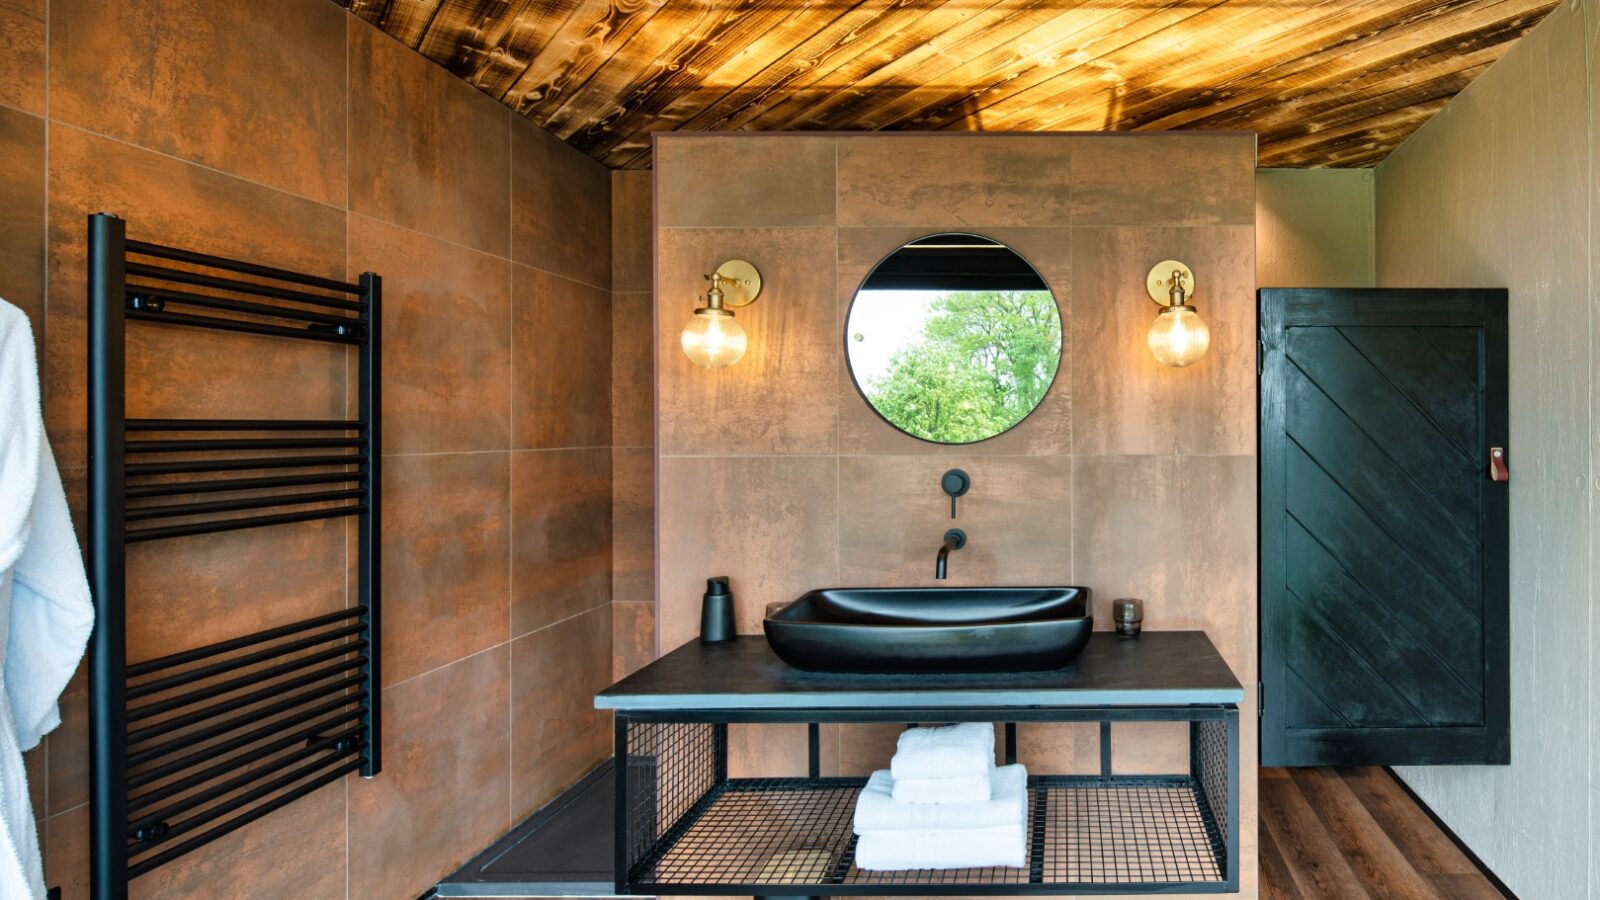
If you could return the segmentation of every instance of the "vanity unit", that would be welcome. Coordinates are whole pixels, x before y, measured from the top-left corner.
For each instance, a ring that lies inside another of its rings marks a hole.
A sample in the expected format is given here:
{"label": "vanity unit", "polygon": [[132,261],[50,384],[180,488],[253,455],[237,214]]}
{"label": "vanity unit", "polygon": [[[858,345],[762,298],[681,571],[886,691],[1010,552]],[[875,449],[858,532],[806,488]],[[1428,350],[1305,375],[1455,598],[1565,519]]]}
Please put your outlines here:
{"label": "vanity unit", "polygon": [[[614,711],[614,890],[639,895],[1115,894],[1169,892],[1235,892],[1238,888],[1239,721],[1243,688],[1203,632],[1148,632],[1134,640],[1096,632],[1073,664],[1058,671],[945,675],[844,674],[801,671],[781,661],[762,637],[743,637],[721,644],[688,643],[597,695],[596,707]],[[956,721],[1006,722],[1005,756],[1015,761],[1016,729],[1047,722],[1099,722],[1101,739],[1100,772],[1092,775],[1033,774],[1029,781],[1029,867],[871,872],[854,866],[852,816],[865,777],[824,777],[818,756],[823,723],[927,723]],[[730,777],[728,725],[802,723],[809,726],[809,774],[802,776]],[[1164,775],[1119,775],[1112,772],[1111,722],[1188,722],[1188,771]]]}

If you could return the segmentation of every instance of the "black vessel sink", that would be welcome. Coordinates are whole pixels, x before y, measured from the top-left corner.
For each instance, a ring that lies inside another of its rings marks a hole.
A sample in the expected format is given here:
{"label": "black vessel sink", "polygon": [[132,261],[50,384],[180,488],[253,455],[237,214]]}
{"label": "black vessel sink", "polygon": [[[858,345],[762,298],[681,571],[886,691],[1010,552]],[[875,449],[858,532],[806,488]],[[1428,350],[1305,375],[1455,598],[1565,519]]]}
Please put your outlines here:
{"label": "black vessel sink", "polygon": [[1067,666],[1085,647],[1092,630],[1088,587],[940,588],[825,589],[808,592],[764,620],[765,635],[776,654],[791,666],[812,671],[864,673],[879,672],[900,673],[1009,672],[1053,670]]}

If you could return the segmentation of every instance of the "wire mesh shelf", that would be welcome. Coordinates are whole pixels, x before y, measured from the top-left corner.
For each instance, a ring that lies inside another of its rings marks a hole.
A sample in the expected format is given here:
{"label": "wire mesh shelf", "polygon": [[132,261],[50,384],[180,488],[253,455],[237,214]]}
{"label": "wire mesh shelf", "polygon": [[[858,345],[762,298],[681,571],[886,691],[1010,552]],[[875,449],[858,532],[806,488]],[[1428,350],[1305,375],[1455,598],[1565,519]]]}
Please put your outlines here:
{"label": "wire mesh shelf", "polygon": [[1108,766],[1098,775],[1035,775],[1029,778],[1025,867],[868,871],[855,865],[854,807],[867,779],[834,777],[728,778],[726,725],[712,722],[618,720],[618,760],[623,760],[619,817],[619,890],[637,894],[930,894],[1125,893],[1177,890],[1220,892],[1237,890],[1230,817],[1234,801],[1233,710],[1214,718],[1198,712],[1190,722],[1189,771],[1170,775],[1113,775]]}
{"label": "wire mesh shelf", "polygon": [[1197,782],[1188,776],[1119,777],[1077,776],[1040,776],[1029,779],[1028,867],[867,871],[854,863],[853,811],[865,779],[734,779],[715,786],[682,827],[665,835],[661,846],[634,869],[634,886],[663,888],[715,885],[812,887],[826,885],[955,887],[960,886],[1030,885],[1055,891],[1090,885],[1222,883],[1226,849]]}

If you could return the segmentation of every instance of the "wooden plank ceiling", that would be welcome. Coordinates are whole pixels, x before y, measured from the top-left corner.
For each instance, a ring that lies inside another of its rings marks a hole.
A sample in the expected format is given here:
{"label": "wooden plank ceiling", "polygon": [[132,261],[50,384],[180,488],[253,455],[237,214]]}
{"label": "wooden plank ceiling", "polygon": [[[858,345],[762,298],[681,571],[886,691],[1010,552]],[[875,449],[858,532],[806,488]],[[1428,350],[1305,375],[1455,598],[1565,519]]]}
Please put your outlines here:
{"label": "wooden plank ceiling", "polygon": [[609,167],[646,167],[650,161],[650,132],[661,130],[951,130],[1006,131],[1207,129],[1257,131],[1264,167],[1371,166],[1382,159],[1554,7],[1558,0],[335,0]]}

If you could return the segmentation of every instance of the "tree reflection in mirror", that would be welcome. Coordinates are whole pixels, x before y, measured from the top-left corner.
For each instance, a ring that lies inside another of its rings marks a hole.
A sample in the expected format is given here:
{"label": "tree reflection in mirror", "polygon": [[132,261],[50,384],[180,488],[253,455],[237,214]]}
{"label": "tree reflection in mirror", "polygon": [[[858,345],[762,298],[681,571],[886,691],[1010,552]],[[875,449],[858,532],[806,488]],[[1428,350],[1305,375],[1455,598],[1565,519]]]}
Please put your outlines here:
{"label": "tree reflection in mirror", "polygon": [[863,282],[852,303],[846,329],[847,356],[856,386],[881,417],[904,432],[926,441],[951,444],[979,442],[1003,433],[1022,421],[1042,402],[1058,371],[1062,346],[1062,324],[1056,301],[1039,273],[1015,251],[993,240],[969,234],[939,234],[913,241],[884,259]]}

